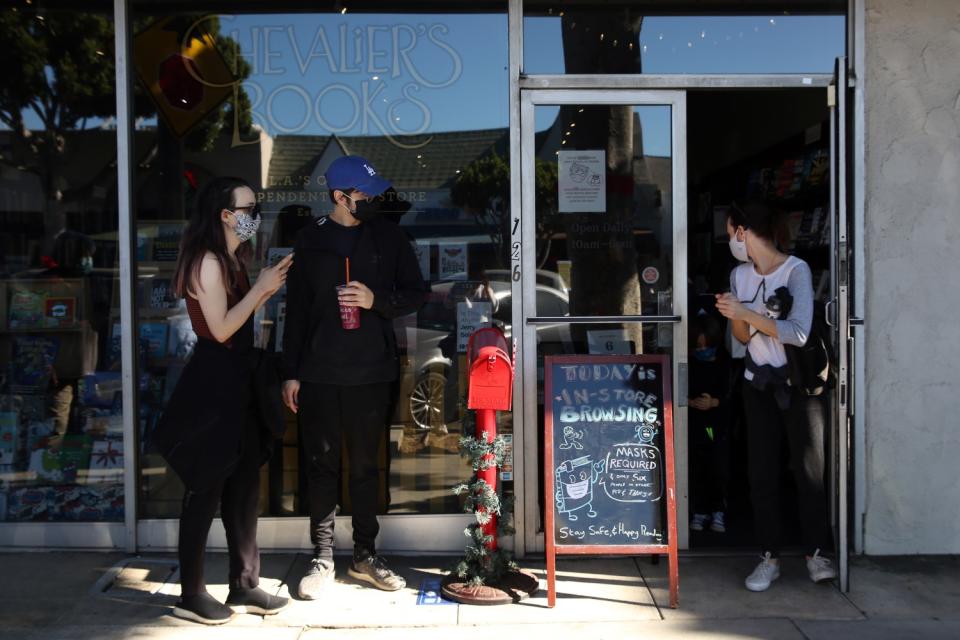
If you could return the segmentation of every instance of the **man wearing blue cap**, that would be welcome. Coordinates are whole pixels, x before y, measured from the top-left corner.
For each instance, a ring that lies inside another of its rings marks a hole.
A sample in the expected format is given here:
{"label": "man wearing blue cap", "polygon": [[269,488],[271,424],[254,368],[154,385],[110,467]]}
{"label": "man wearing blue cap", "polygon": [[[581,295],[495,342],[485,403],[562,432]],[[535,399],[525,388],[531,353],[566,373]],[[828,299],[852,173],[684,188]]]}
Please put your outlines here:
{"label": "man wearing blue cap", "polygon": [[[317,599],[334,576],[334,526],[341,466],[341,444],[345,438],[349,459],[354,551],[348,575],[384,590],[403,589],[406,581],[388,568],[374,547],[378,532],[377,507],[379,477],[378,450],[390,413],[393,386],[400,372],[392,319],[417,311],[424,300],[427,290],[409,240],[397,225],[377,214],[390,182],[381,177],[368,161],[358,156],[344,156],[331,163],[325,175],[334,209],[298,233],[295,250],[298,260],[288,274],[286,324],[283,339],[284,403],[298,415],[302,456],[308,477],[311,541],[315,549],[311,564],[299,585],[299,595],[305,599]],[[359,308],[359,324],[342,320],[340,307]]]}

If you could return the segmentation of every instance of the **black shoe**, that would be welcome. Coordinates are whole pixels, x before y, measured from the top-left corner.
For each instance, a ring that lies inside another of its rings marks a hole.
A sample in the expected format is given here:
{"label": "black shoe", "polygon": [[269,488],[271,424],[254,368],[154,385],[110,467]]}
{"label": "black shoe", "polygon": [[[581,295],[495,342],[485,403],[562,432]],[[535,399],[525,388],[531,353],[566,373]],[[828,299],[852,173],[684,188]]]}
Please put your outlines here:
{"label": "black shoe", "polygon": [[286,608],[289,603],[289,599],[271,595],[258,587],[253,589],[243,588],[235,588],[230,590],[226,603],[236,612],[261,615],[273,615]]}
{"label": "black shoe", "polygon": [[375,555],[355,556],[348,570],[348,574],[354,578],[368,583],[382,590],[389,591],[394,591],[404,588],[406,584],[405,579],[388,568],[382,556]]}
{"label": "black shoe", "polygon": [[204,592],[196,595],[181,597],[173,609],[173,615],[180,618],[208,625],[221,625],[231,620],[234,616],[234,611],[229,607],[219,602],[208,593]]}

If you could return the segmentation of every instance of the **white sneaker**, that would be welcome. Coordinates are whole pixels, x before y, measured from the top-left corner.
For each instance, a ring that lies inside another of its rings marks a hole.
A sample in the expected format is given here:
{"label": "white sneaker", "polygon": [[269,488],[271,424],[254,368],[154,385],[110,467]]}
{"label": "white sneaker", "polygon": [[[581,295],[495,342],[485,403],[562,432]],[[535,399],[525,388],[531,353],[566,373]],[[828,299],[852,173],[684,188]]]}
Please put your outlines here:
{"label": "white sneaker", "polygon": [[810,578],[815,583],[823,582],[833,580],[837,575],[836,571],[831,565],[830,560],[819,555],[820,552],[818,548],[812,556],[807,558],[806,563]]}
{"label": "white sneaker", "polygon": [[766,552],[761,558],[761,561],[750,575],[745,579],[745,585],[748,590],[756,592],[761,592],[767,590],[773,581],[779,578],[780,575],[778,559],[772,558],[770,552]]}
{"label": "white sneaker", "polygon": [[725,516],[723,511],[717,511],[712,514],[711,522],[710,526],[710,530],[717,533],[725,533]]}
{"label": "white sneaker", "polygon": [[694,514],[690,524],[690,530],[697,531],[703,531],[706,524],[709,519],[709,516],[705,514]]}

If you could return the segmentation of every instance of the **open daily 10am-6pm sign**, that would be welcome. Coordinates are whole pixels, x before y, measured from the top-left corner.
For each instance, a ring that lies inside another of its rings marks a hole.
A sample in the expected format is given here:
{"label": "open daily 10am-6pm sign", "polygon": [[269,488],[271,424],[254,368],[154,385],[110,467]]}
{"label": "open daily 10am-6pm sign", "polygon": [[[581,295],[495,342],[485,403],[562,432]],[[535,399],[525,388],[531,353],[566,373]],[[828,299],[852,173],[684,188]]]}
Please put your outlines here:
{"label": "open daily 10am-6pm sign", "polygon": [[669,358],[662,355],[624,355],[545,356],[545,484],[547,500],[545,516],[548,606],[556,605],[556,554],[599,555],[668,554],[671,608],[678,605],[678,577],[672,407]]}

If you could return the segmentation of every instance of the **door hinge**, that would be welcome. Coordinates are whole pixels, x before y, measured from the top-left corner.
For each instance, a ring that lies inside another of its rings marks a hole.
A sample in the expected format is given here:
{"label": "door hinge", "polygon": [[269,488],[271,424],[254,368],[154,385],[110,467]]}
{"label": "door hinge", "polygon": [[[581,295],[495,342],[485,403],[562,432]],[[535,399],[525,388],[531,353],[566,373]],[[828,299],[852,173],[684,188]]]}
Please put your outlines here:
{"label": "door hinge", "polygon": [[836,84],[830,84],[827,88],[827,106],[832,108],[836,106]]}

